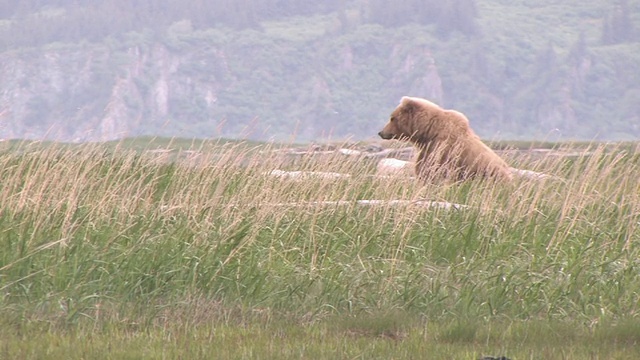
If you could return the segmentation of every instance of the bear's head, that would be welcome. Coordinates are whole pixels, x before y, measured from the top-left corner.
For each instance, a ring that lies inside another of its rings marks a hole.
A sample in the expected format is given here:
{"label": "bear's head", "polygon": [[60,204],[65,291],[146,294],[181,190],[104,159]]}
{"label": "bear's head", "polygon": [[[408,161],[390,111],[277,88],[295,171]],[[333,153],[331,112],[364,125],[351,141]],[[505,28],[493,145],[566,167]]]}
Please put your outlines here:
{"label": "bear's head", "polygon": [[384,140],[395,139],[412,141],[416,141],[416,136],[420,136],[419,132],[424,131],[424,125],[425,121],[434,117],[436,112],[443,111],[439,106],[424,99],[408,97],[404,96],[399,104],[391,114],[389,121],[383,129],[377,134]]}

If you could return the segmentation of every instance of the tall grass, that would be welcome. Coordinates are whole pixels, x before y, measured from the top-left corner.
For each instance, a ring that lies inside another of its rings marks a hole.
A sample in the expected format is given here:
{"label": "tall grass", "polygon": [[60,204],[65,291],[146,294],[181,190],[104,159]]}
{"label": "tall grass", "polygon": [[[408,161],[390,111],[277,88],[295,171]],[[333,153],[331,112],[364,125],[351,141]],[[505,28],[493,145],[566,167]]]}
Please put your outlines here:
{"label": "tall grass", "polygon": [[[574,156],[513,157],[508,160],[516,166],[552,174],[550,178],[536,180],[521,178],[510,183],[471,181],[459,184],[424,185],[407,176],[375,177],[375,164],[364,158],[340,155],[302,156],[293,160],[273,146],[220,143],[171,152],[137,151],[100,145],[24,147],[0,153],[0,314],[7,326],[34,323],[60,327],[90,324],[100,327],[116,322],[138,327],[159,326],[168,322],[195,324],[203,322],[242,323],[251,319],[291,319],[302,324],[342,316],[398,312],[429,321],[495,321],[563,320],[591,326],[636,318],[640,309],[640,177],[638,149],[614,148],[596,144]],[[274,169],[347,173],[349,178],[279,178],[268,175]],[[389,201],[365,207],[357,199],[443,201],[468,205],[464,208],[427,207],[422,203],[396,203]]]}

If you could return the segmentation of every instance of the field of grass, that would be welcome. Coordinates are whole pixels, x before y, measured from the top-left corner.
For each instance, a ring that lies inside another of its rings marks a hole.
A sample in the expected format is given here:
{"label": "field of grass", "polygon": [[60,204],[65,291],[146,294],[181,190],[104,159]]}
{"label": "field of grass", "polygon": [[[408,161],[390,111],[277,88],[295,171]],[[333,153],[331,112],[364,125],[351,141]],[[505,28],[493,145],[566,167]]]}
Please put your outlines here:
{"label": "field of grass", "polygon": [[[637,359],[640,355],[640,148],[597,144],[564,149],[573,156],[508,156],[511,165],[555,175],[546,179],[517,179],[511,183],[472,181],[460,184],[425,185],[405,176],[376,177],[374,161],[355,156],[288,156],[272,145],[229,142],[173,142],[161,145],[133,143],[71,145],[0,142],[0,358],[328,358],[387,358],[474,359],[490,355],[521,359]],[[350,177],[281,178],[268,175],[273,169],[336,172]],[[457,203],[466,207],[434,207],[417,200]],[[385,201],[367,205],[357,201],[372,199]]]}

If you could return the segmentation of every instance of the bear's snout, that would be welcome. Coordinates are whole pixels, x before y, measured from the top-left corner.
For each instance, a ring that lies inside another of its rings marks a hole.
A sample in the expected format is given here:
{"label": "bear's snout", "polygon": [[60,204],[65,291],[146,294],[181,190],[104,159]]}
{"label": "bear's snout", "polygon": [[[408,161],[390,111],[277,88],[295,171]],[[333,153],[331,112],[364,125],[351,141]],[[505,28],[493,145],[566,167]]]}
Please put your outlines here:
{"label": "bear's snout", "polygon": [[389,133],[385,133],[384,131],[381,131],[377,134],[383,139],[388,140],[392,138],[393,136],[393,135]]}

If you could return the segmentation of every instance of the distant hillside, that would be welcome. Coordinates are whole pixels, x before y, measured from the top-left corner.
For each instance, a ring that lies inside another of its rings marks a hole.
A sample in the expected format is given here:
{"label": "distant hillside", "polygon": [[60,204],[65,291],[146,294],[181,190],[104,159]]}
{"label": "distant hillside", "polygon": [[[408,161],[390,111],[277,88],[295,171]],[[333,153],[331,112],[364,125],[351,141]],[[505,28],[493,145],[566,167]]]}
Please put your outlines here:
{"label": "distant hillside", "polygon": [[399,4],[378,0],[338,0],[325,2],[260,0],[192,2],[169,0],[159,5],[117,0],[82,6],[71,0],[30,1],[0,3],[0,134],[0,138],[43,138],[68,141],[110,140],[128,136],[153,135],[188,137],[216,137],[307,141],[322,138],[373,138],[402,95],[420,96],[466,113],[480,136],[490,139],[603,140],[634,140],[640,138],[640,0],[537,2],[489,0],[407,1]]}

